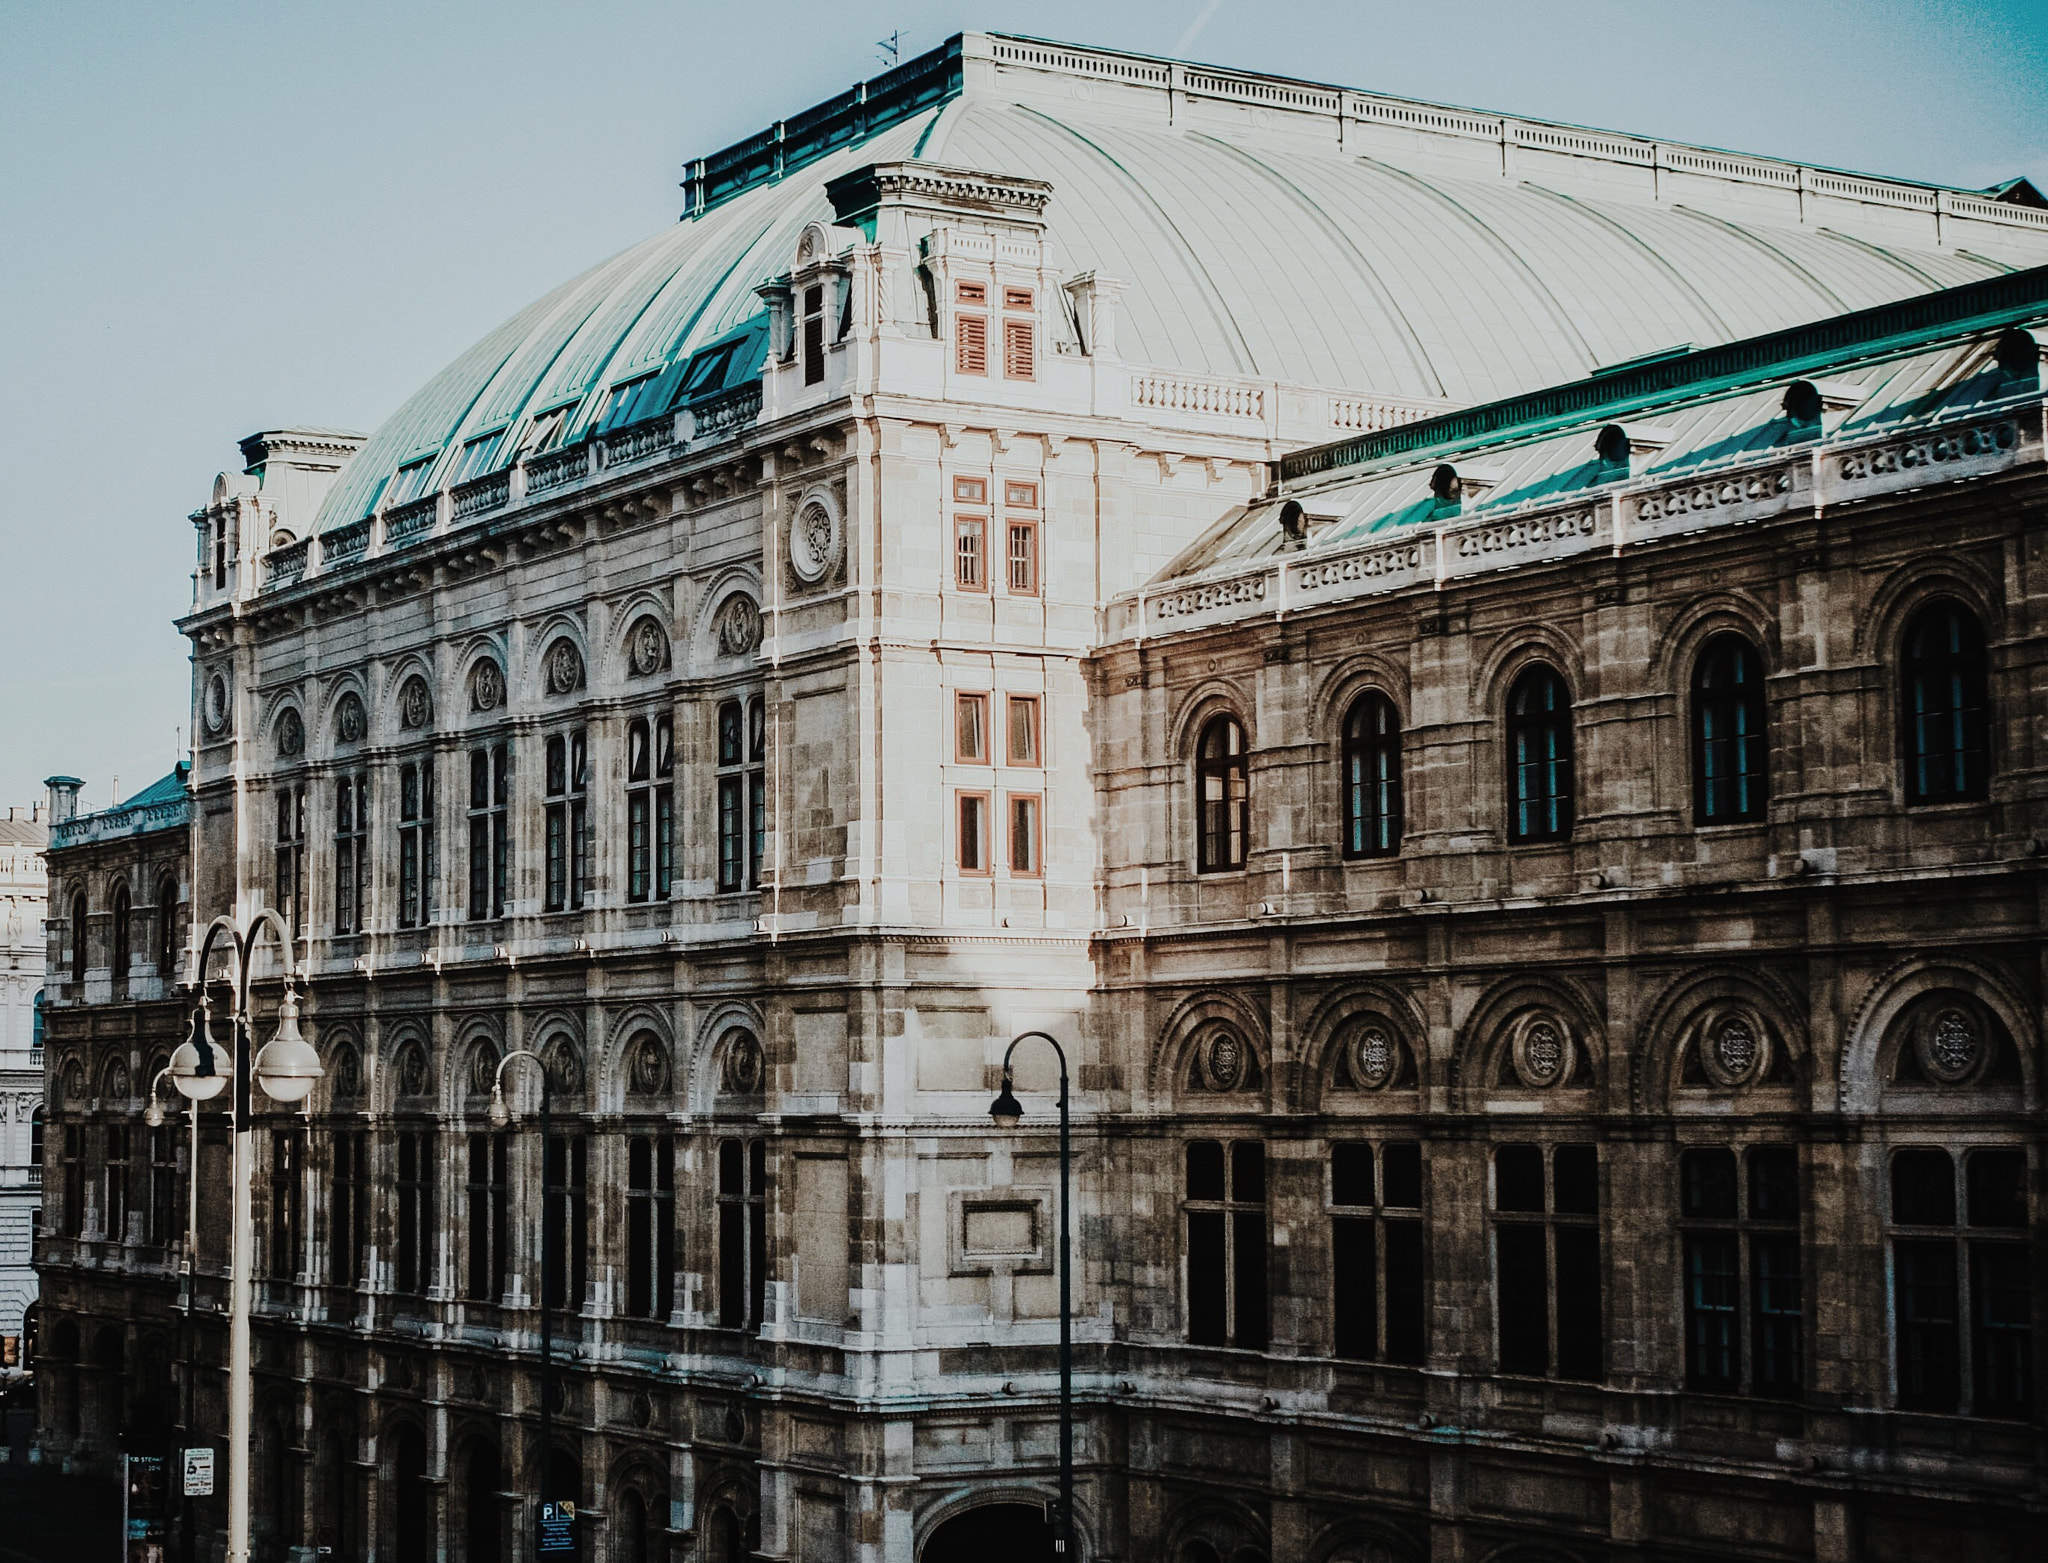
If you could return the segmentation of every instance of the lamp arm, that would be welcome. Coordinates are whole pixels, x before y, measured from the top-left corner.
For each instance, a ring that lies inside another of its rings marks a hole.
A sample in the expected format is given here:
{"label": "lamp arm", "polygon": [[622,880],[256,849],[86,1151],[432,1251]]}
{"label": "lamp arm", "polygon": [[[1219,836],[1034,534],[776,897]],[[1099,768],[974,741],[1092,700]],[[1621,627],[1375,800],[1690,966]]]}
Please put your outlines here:
{"label": "lamp arm", "polygon": [[1040,1030],[1029,1030],[1015,1036],[1007,1047],[1002,1066],[1006,1080],[1010,1077],[1012,1068],[1011,1059],[1017,1046],[1025,1040],[1035,1037],[1043,1040],[1053,1048],[1059,1060],[1061,1084],[1064,1092],[1068,1079],[1068,1069],[1066,1056],[1059,1042],[1048,1033]]}

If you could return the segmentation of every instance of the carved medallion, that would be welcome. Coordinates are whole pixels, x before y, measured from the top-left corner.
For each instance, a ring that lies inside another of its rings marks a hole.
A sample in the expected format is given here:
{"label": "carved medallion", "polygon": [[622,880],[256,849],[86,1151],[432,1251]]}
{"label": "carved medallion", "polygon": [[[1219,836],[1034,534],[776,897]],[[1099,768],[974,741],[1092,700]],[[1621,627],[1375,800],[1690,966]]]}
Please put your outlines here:
{"label": "carved medallion", "polygon": [[581,688],[584,680],[583,660],[573,641],[563,638],[557,640],[549,649],[544,662],[544,680],[547,693],[555,696],[570,694]]}
{"label": "carved medallion", "polygon": [[362,701],[358,695],[351,691],[341,697],[336,710],[336,737],[341,744],[354,744],[360,742],[364,736],[367,728],[366,712]]}
{"label": "carved medallion", "polygon": [[1731,1014],[1710,1020],[1703,1029],[1697,1044],[1699,1067],[1710,1083],[1723,1088],[1732,1088],[1753,1083],[1769,1072],[1772,1045],[1769,1035],[1754,1017],[1744,1014]]}
{"label": "carved medallion", "polygon": [[471,1096],[488,1096],[496,1082],[498,1062],[494,1048],[489,1044],[481,1041],[473,1045],[470,1056],[468,1089]]}
{"label": "carved medallion", "polygon": [[762,636],[762,617],[754,599],[742,591],[729,596],[717,614],[714,633],[720,655],[733,656],[749,655],[759,646]]}
{"label": "carved medallion", "polygon": [[1561,1028],[1550,1019],[1537,1019],[1526,1026],[1517,1038],[1512,1053],[1512,1062],[1516,1075],[1525,1087],[1540,1089],[1554,1086],[1569,1078],[1571,1071],[1571,1043]]}
{"label": "carved medallion", "polygon": [[399,1094],[408,1097],[424,1096],[428,1090],[428,1066],[424,1049],[415,1043],[407,1046],[400,1055],[398,1072]]}
{"label": "carved medallion", "polygon": [[126,1063],[115,1061],[107,1073],[105,1094],[107,1098],[115,1100],[124,1100],[130,1096],[130,1078]]}
{"label": "carved medallion", "polygon": [[1959,1007],[1939,1010],[1922,1029],[1917,1042],[1919,1060],[1927,1078],[1942,1084],[1957,1084],[1968,1078],[1983,1061],[1985,1050],[1981,1029],[1973,1017]]}
{"label": "carved medallion", "polygon": [[471,709],[477,712],[487,712],[498,708],[503,701],[505,692],[503,674],[497,663],[489,658],[477,664],[471,675],[470,688]]}
{"label": "carved medallion", "polygon": [[1383,1028],[1369,1025],[1354,1040],[1351,1062],[1354,1079],[1364,1089],[1378,1089],[1385,1086],[1393,1077],[1398,1061],[1398,1046]]}
{"label": "carved medallion", "polygon": [[336,1051],[332,1064],[333,1090],[336,1097],[342,1099],[352,1099],[359,1094],[361,1082],[360,1058],[354,1046],[345,1044]]}
{"label": "carved medallion", "polygon": [[789,552],[791,566],[799,578],[806,583],[817,583],[837,563],[840,549],[840,530],[837,515],[821,501],[814,500],[802,506],[791,522]]}
{"label": "carved medallion", "polygon": [[1212,1035],[1206,1047],[1205,1066],[1209,1083],[1214,1090],[1227,1092],[1235,1090],[1242,1080],[1244,1060],[1242,1043],[1232,1031],[1220,1030]]}
{"label": "carved medallion", "polygon": [[574,1094],[582,1090],[583,1074],[581,1060],[572,1043],[565,1038],[557,1038],[544,1052],[544,1063],[551,1086],[557,1093]]}
{"label": "carved medallion", "polygon": [[1716,1059],[1724,1072],[1733,1077],[1744,1077],[1755,1064],[1758,1051],[1756,1037],[1747,1024],[1739,1018],[1733,1018],[1723,1023],[1713,1040]]}
{"label": "carved medallion", "polygon": [[732,1094],[750,1096],[760,1092],[765,1072],[765,1063],[759,1041],[751,1031],[739,1029],[728,1033],[725,1041],[723,1074],[725,1087]]}
{"label": "carved medallion", "polygon": [[668,661],[668,645],[667,638],[659,623],[649,615],[638,620],[633,627],[629,637],[628,655],[630,671],[637,676],[649,676],[661,671]]}
{"label": "carved medallion", "polygon": [[426,679],[415,675],[406,681],[400,693],[399,712],[401,727],[409,731],[421,730],[428,726],[432,717],[432,698]]}
{"label": "carved medallion", "polygon": [[641,1033],[630,1046],[627,1063],[627,1088],[630,1093],[642,1096],[657,1096],[665,1093],[668,1087],[667,1056],[658,1039],[650,1033]]}
{"label": "carved medallion", "polygon": [[231,690],[226,673],[215,671],[205,685],[202,703],[202,716],[207,732],[217,738],[228,731],[232,716]]}
{"label": "carved medallion", "polygon": [[304,755],[305,736],[303,720],[295,708],[287,707],[281,715],[276,725],[276,749],[279,758],[294,759]]}

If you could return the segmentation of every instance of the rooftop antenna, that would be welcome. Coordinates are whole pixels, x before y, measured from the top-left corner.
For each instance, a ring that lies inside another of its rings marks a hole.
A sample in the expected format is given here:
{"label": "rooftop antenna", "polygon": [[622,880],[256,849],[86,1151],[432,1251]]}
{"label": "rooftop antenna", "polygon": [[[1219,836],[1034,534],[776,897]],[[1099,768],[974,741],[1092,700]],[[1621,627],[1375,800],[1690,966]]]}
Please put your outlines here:
{"label": "rooftop antenna", "polygon": [[904,37],[900,30],[892,30],[891,34],[877,43],[878,59],[886,68],[893,68],[900,63],[902,45]]}

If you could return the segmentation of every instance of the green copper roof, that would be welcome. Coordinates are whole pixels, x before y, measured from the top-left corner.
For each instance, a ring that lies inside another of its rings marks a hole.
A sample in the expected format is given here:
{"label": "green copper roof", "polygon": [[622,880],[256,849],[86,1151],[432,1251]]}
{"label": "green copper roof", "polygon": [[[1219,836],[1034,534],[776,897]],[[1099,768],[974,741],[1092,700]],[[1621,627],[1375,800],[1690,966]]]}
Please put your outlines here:
{"label": "green copper roof", "polygon": [[[973,34],[687,168],[686,219],[565,284],[486,336],[392,415],[328,492],[318,529],[351,525],[375,507],[511,461],[528,426],[565,409],[554,443],[670,407],[704,351],[742,336],[721,383],[751,375],[761,361],[759,282],[786,269],[804,223],[832,217],[825,184],[869,162],[906,158],[1046,179],[1054,186],[1046,221],[1064,267],[1123,279],[1117,349],[1130,362],[1468,403],[1489,401],[1683,343],[1725,343],[2048,261],[2048,221],[1970,197],[1650,144],[1063,46]],[[1847,190],[1804,226],[1787,215],[1796,185]],[[1973,203],[1967,244],[1933,242],[1935,212]],[[1696,170],[1667,197],[1652,180],[1656,158]],[[1203,91],[1229,112],[1190,112]],[[1553,143],[1589,149],[1568,158],[1542,151]],[[1382,133],[1356,131],[1374,113]]]}

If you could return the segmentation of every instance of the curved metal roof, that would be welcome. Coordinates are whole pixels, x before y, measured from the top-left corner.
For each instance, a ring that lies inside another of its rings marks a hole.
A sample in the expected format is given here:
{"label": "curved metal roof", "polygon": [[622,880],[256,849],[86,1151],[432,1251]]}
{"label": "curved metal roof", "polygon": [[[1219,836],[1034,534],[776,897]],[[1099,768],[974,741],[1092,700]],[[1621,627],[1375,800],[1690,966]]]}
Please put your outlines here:
{"label": "curved metal roof", "polygon": [[[753,184],[566,283],[487,335],[398,410],[356,456],[323,502],[319,530],[350,524],[373,510],[401,466],[436,458],[411,475],[432,488],[456,473],[464,444],[503,430],[511,436],[479,471],[508,464],[527,421],[570,406],[556,438],[571,441],[603,419],[612,387],[655,372],[635,417],[666,406],[694,353],[758,321],[757,284],[786,268],[803,224],[832,216],[824,185],[864,163],[909,157],[1049,180],[1055,192],[1046,219],[1064,266],[1125,279],[1118,347],[1132,362],[1474,403],[1576,378],[1603,366],[1684,342],[1711,346],[2048,260],[2048,231],[1972,229],[1970,250],[1903,246],[1896,214],[1841,205],[1830,217],[1859,229],[1765,223],[1752,189],[1695,186],[1690,201],[1656,202],[1640,169],[1534,172],[1517,181],[1424,145],[1412,156],[1375,141],[1368,156],[1281,124],[1252,121],[1223,133],[1213,120],[1150,114],[1127,97],[1049,90],[1043,73],[976,71],[944,102],[817,156],[780,178]],[[760,345],[752,334],[732,374],[758,366]]]}

